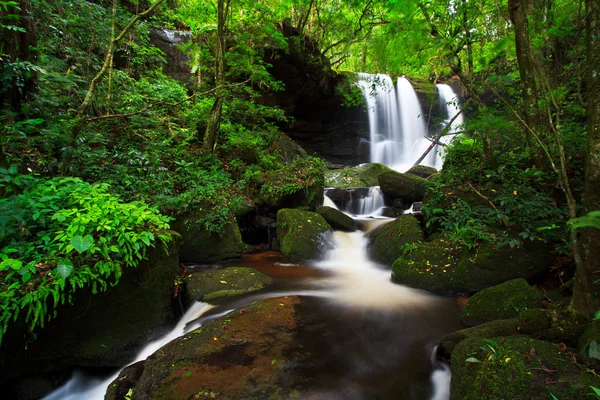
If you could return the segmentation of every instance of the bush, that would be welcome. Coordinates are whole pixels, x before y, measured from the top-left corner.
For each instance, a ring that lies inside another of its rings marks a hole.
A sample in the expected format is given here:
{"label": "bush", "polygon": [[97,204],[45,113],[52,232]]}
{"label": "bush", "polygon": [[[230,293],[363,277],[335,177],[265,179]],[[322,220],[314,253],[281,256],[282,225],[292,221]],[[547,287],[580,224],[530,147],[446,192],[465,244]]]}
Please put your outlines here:
{"label": "bush", "polygon": [[0,200],[0,293],[2,313],[0,320],[0,343],[9,323],[18,319],[22,312],[30,331],[44,326],[44,322],[55,316],[57,306],[71,300],[73,293],[79,288],[90,287],[93,293],[104,290],[118,282],[124,267],[135,267],[145,258],[147,247],[154,247],[157,238],[165,244],[171,239],[165,230],[169,228],[169,218],[162,216],[154,209],[141,202],[122,203],[116,195],[108,193],[109,184],[92,185],[76,178],[40,178],[28,175],[17,175],[15,167],[8,170],[0,170],[0,188],[9,196]]}

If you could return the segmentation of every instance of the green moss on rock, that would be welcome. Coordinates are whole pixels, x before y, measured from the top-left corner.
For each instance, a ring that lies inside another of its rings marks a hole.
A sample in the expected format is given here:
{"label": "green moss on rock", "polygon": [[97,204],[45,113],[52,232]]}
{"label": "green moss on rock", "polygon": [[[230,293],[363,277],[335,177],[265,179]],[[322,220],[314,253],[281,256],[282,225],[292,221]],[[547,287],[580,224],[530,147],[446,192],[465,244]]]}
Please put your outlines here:
{"label": "green moss on rock", "polygon": [[329,170],[325,171],[325,187],[348,188],[352,188],[376,186],[378,185],[378,176],[385,172],[391,171],[391,169],[384,164],[376,163],[371,163],[345,169]]}
{"label": "green moss on rock", "polygon": [[[570,400],[585,399],[591,391],[590,386],[600,387],[600,377],[589,374],[573,363],[572,358],[566,351],[561,351],[554,344],[518,335],[509,337],[496,337],[487,342],[478,337],[465,339],[455,347],[451,360],[452,379],[451,384],[451,398],[465,400],[484,400],[513,399],[543,400],[552,399],[551,394],[561,400]],[[467,362],[475,359],[481,362]]]}
{"label": "green moss on rock", "polygon": [[425,179],[428,178],[433,175],[438,173],[438,170],[432,167],[427,166],[423,165],[417,165],[412,167],[405,173],[415,175]]}
{"label": "green moss on rock", "polygon": [[281,209],[277,214],[277,235],[280,243],[281,253],[293,260],[310,260],[320,258],[324,252],[332,247],[328,237],[332,232],[331,227],[321,215],[313,212],[294,209]]}
{"label": "green moss on rock", "polygon": [[262,289],[273,282],[271,278],[251,268],[241,267],[230,267],[219,270],[209,270],[193,273],[185,278],[186,292],[186,298],[188,303],[196,300],[203,301],[208,301],[223,297],[233,296]]}
{"label": "green moss on rock", "polygon": [[336,230],[349,231],[356,231],[356,222],[352,218],[340,211],[334,208],[326,206],[322,206],[317,209],[317,213],[321,215],[329,224],[332,228]]}
{"label": "green moss on rock", "polygon": [[369,255],[376,261],[391,266],[397,258],[403,254],[407,246],[413,245],[423,240],[423,233],[417,220],[411,215],[403,215],[390,222],[377,228],[368,234],[369,243],[367,249]]}
{"label": "green moss on rock", "polygon": [[379,185],[383,193],[393,199],[399,198],[408,203],[422,201],[425,195],[426,187],[426,180],[413,174],[401,173],[394,171],[389,171],[379,175],[378,179]]}
{"label": "green moss on rock", "polygon": [[511,336],[519,333],[519,320],[515,318],[510,319],[498,320],[482,324],[477,326],[464,329],[454,332],[441,339],[439,351],[446,355],[450,355],[458,344],[464,340],[470,338],[488,338],[500,336]]}
{"label": "green moss on rock", "polygon": [[499,285],[489,288],[483,290],[471,297],[461,316],[462,321],[468,326],[472,326],[500,319],[517,318],[522,311],[529,309],[535,309],[539,308],[544,297],[541,292],[533,288],[523,279],[515,279]]}
{"label": "green moss on rock", "polygon": [[531,334],[540,331],[545,330],[550,328],[552,321],[546,310],[533,308],[531,309],[526,309],[520,312],[519,313],[519,326],[522,333],[527,334]]}

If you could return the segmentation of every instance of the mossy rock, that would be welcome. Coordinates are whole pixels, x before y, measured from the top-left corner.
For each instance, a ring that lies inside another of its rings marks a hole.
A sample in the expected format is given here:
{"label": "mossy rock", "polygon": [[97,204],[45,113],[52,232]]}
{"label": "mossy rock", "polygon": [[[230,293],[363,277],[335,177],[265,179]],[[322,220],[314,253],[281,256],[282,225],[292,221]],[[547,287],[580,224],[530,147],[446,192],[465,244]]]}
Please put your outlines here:
{"label": "mossy rock", "polygon": [[549,329],[533,331],[529,336],[542,340],[549,341],[553,343],[564,343],[571,347],[578,348],[581,344],[580,339],[585,331],[590,325],[589,320],[574,310],[570,306],[570,302],[566,303],[550,303],[546,312],[551,317],[551,323]]}
{"label": "mossy rock", "polygon": [[273,145],[278,152],[280,162],[285,165],[291,164],[297,157],[303,158],[307,158],[308,156],[307,152],[298,144],[288,136],[282,133],[274,142]]}
{"label": "mossy rock", "polygon": [[546,400],[551,399],[552,395],[561,400],[575,400],[588,398],[591,391],[590,386],[600,387],[600,377],[587,373],[574,363],[571,355],[551,343],[534,339],[521,335],[507,337],[497,337],[487,340],[477,337],[465,339],[456,346],[452,354],[451,363],[451,399],[464,400],[493,400],[508,399]]}
{"label": "mossy rock", "polygon": [[522,311],[529,309],[538,309],[545,295],[531,286],[522,278],[512,280],[496,286],[482,290],[470,298],[461,316],[463,323],[468,326],[472,326],[500,319],[517,318]]}
{"label": "mossy rock", "polygon": [[280,244],[282,254],[293,260],[312,260],[320,258],[326,250],[332,248],[329,237],[332,232],[332,228],[321,215],[313,212],[294,209],[283,209],[278,211],[276,224],[277,226],[277,234]]}
{"label": "mossy rock", "polygon": [[429,177],[438,173],[438,170],[432,167],[427,166],[423,165],[417,165],[412,167],[405,173],[415,175],[425,179],[429,178]]}
{"label": "mossy rock", "polygon": [[415,175],[406,173],[401,173],[394,171],[387,171],[378,176],[378,182],[381,189],[384,194],[392,199],[401,199],[408,203],[422,201],[425,195],[426,187],[427,184],[425,179]]}
{"label": "mossy rock", "polygon": [[325,187],[346,188],[352,188],[376,186],[378,185],[378,176],[385,172],[392,171],[390,168],[383,164],[379,163],[369,163],[350,168],[325,171]]}
{"label": "mossy rock", "polygon": [[317,209],[317,213],[321,215],[329,224],[333,229],[351,232],[357,229],[356,222],[352,218],[340,211],[331,207],[326,206],[322,206]]}
{"label": "mossy rock", "polygon": [[199,214],[191,214],[191,215],[179,217],[171,224],[173,228],[182,235],[183,241],[179,249],[180,262],[212,263],[220,261],[239,258],[247,249],[247,246],[243,243],[241,233],[233,215],[229,214],[228,222],[224,225],[219,233],[210,232],[198,222],[199,218]]}
{"label": "mossy rock", "polygon": [[519,325],[520,329],[523,334],[530,334],[545,330],[550,328],[552,323],[551,317],[546,310],[533,308],[531,309],[526,309],[520,312],[518,317],[519,321]]}
{"label": "mossy rock", "polygon": [[405,250],[405,246],[409,246],[422,241],[424,237],[418,221],[411,215],[402,215],[394,220],[371,231],[368,235],[369,242],[367,248],[368,253],[371,258],[380,263],[391,266],[397,258],[401,256]]}
{"label": "mossy rock", "polygon": [[490,244],[484,244],[472,250],[464,249],[442,235],[430,241],[422,243],[405,253],[394,262],[392,270],[392,277],[395,282],[422,289],[442,294],[469,294],[512,279],[521,278],[534,282],[545,274],[552,261],[550,253],[543,245],[535,243],[528,243],[523,246],[511,248],[507,247],[496,248]]}
{"label": "mossy rock", "polygon": [[250,198],[244,197],[238,201],[231,204],[231,210],[232,214],[236,217],[241,217],[246,215],[258,209],[256,205]]}
{"label": "mossy rock", "polygon": [[276,174],[270,176],[266,180],[260,191],[260,200],[273,210],[278,210],[284,208],[293,208],[306,206],[313,210],[322,205],[324,197],[324,188],[323,184],[324,180],[322,176],[314,181],[316,182],[309,186],[303,186],[300,184],[294,184],[295,188],[292,190],[283,187],[280,177]]}
{"label": "mossy rock", "polygon": [[450,355],[458,344],[464,340],[470,338],[488,338],[500,336],[510,336],[519,334],[519,321],[516,317],[511,319],[498,320],[482,324],[477,326],[464,329],[454,332],[444,337],[440,342],[439,351],[446,356]]}
{"label": "mossy rock", "polygon": [[600,321],[594,321],[584,332],[581,336],[578,347],[581,361],[585,363],[588,367],[596,369],[600,368]]}
{"label": "mossy rock", "polygon": [[[298,371],[298,360],[309,357],[304,349],[298,349],[294,338],[300,324],[297,308],[301,301],[299,297],[287,296],[258,301],[240,310],[236,310],[174,340],[164,346],[142,363],[124,369],[110,385],[105,398],[109,400],[121,400],[122,393],[132,389],[134,399],[159,399],[185,400],[195,398],[242,399],[290,399],[301,391],[307,383],[307,378]],[[129,387],[125,388],[121,382],[127,382]]]}
{"label": "mossy rock", "polygon": [[186,292],[186,299],[188,304],[196,300],[201,301],[210,301],[220,298],[234,296],[248,292],[260,290],[272,283],[271,278],[251,268],[241,267],[230,267],[225,269],[215,270],[207,270],[193,273],[185,278]]}

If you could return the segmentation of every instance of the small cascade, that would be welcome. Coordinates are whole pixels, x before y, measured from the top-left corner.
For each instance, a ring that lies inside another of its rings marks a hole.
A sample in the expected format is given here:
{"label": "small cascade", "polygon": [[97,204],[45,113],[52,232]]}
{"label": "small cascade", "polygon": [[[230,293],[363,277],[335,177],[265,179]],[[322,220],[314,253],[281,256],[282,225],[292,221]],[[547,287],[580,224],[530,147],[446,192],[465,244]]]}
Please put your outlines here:
{"label": "small cascade", "polygon": [[324,198],[323,206],[325,206],[333,208],[337,210],[340,210],[330,197],[329,198],[325,193]]}
{"label": "small cascade", "polygon": [[[449,85],[443,84],[438,84],[436,85],[439,95],[440,101],[445,108],[447,113],[447,118],[441,123],[441,130],[461,111],[457,95]],[[437,145],[434,151],[435,158],[433,166],[438,170],[442,168],[443,160],[443,147]],[[462,113],[457,116],[450,126],[448,133],[457,133],[462,127],[464,120]],[[441,137],[440,142],[447,144],[451,141],[454,136],[452,135]]]}
{"label": "small cascade", "polygon": [[379,186],[373,186],[375,187],[355,188],[344,189],[338,188],[331,188],[325,189],[324,205],[329,205],[329,201],[334,204],[335,208],[349,215],[368,216],[381,216],[385,207],[385,203],[384,196]]}

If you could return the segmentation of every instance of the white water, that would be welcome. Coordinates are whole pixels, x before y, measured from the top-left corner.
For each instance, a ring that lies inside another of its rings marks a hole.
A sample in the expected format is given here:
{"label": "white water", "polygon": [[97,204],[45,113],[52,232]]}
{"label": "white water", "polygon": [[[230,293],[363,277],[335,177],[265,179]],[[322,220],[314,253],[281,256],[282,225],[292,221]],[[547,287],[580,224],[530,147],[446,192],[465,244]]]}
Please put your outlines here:
{"label": "white water", "polygon": [[333,208],[337,210],[339,210],[335,203],[326,195],[324,195],[324,199],[323,206],[327,206]]}
{"label": "white water", "polygon": [[[440,97],[440,101],[444,106],[447,113],[447,117],[440,126],[442,130],[460,111],[459,102],[457,96],[451,87],[445,84],[437,84],[436,86]],[[462,113],[457,116],[450,126],[448,133],[453,134],[461,130],[464,123],[464,118]],[[444,150],[443,146],[436,146],[435,153],[434,167],[438,169],[438,170],[442,168],[443,160],[443,154]],[[454,137],[454,135],[450,135],[441,137],[439,141],[446,144],[450,143]]]}
{"label": "white water", "polygon": [[357,210],[354,214],[359,217],[364,216],[381,216],[385,205],[383,192],[381,190],[379,186],[369,187],[367,196],[356,199],[351,199],[344,212],[351,213],[351,210]]}
{"label": "white water", "polygon": [[[369,121],[371,149],[370,161],[382,163],[400,172],[405,172],[413,165],[432,143],[427,138],[426,118],[423,112],[417,94],[407,78],[399,77],[395,89],[392,80],[388,75],[358,73],[359,79],[358,84],[363,92],[367,105]],[[460,110],[456,95],[450,86],[438,83],[437,88],[441,101],[445,106],[448,116],[442,126],[443,128]],[[443,146],[436,146],[425,158],[420,164],[441,169],[443,162]],[[450,132],[456,132],[463,123],[462,114],[451,125]],[[441,143],[447,143],[451,136],[441,139]]]}

